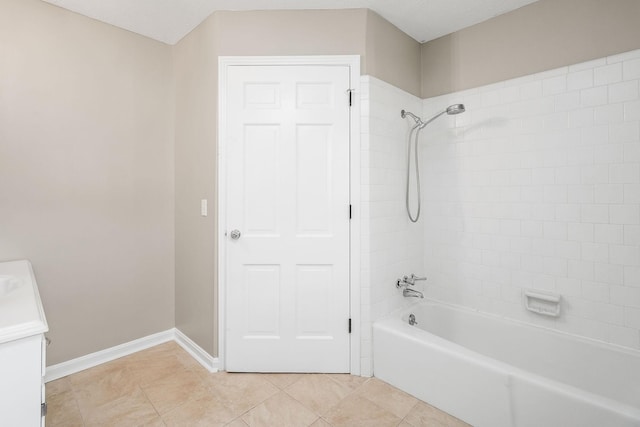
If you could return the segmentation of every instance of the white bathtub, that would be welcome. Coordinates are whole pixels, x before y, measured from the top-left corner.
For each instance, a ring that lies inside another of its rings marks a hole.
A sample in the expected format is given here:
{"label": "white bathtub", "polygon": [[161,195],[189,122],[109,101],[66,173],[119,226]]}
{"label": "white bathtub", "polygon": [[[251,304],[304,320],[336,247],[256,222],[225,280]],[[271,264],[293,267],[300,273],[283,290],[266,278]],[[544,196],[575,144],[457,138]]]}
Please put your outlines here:
{"label": "white bathtub", "polygon": [[[617,347],[507,320],[465,309],[434,302],[417,303],[403,313],[374,323],[373,332],[374,375],[387,382],[475,426],[588,427],[640,426],[640,352]],[[414,313],[418,325],[408,325],[409,313]]]}

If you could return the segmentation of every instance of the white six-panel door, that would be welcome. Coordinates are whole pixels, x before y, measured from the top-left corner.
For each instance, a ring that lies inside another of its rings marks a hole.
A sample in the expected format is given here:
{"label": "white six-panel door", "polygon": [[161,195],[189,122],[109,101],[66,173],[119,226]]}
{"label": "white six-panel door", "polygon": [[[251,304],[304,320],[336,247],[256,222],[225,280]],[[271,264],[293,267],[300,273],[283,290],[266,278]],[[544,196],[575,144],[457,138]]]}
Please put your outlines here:
{"label": "white six-panel door", "polygon": [[272,372],[349,372],[349,105],[348,100],[349,68],[345,66],[302,66],[231,66],[228,74],[226,93],[227,140],[226,235],[227,240],[226,327],[226,370],[231,371]]}

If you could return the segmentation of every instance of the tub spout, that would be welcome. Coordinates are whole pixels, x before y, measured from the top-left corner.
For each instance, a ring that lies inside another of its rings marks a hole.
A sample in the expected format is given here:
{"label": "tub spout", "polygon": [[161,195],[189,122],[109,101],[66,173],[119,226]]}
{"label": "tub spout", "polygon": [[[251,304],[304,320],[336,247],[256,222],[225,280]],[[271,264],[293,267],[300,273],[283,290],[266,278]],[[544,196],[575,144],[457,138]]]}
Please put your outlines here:
{"label": "tub spout", "polygon": [[404,288],[403,291],[403,296],[406,297],[424,298],[422,292],[409,288]]}

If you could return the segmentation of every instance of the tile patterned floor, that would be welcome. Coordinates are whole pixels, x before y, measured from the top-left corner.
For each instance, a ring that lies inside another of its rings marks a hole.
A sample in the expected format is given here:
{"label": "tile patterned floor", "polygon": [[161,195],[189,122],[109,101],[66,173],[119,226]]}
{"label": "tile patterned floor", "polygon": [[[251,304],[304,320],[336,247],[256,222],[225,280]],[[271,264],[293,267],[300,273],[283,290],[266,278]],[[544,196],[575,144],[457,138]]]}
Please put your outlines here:
{"label": "tile patterned floor", "polygon": [[461,421],[377,379],[334,374],[249,374],[209,373],[174,342],[170,342],[49,383],[46,388],[49,408],[47,419],[47,427],[106,426],[144,426],[148,427],[171,426],[288,427],[306,426],[321,427],[363,426],[438,427],[468,426]]}

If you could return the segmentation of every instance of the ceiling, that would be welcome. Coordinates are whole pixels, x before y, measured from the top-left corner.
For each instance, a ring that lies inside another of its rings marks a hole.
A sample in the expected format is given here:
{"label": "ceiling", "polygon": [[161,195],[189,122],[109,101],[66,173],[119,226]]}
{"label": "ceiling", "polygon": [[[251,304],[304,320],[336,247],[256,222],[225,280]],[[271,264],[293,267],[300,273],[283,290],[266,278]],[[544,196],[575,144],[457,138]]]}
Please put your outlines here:
{"label": "ceiling", "polygon": [[532,3],[537,0],[326,0],[43,0],[49,3],[148,37],[169,44],[175,44],[216,10],[259,10],[282,9],[333,9],[366,8],[373,10],[419,42],[428,41]]}

